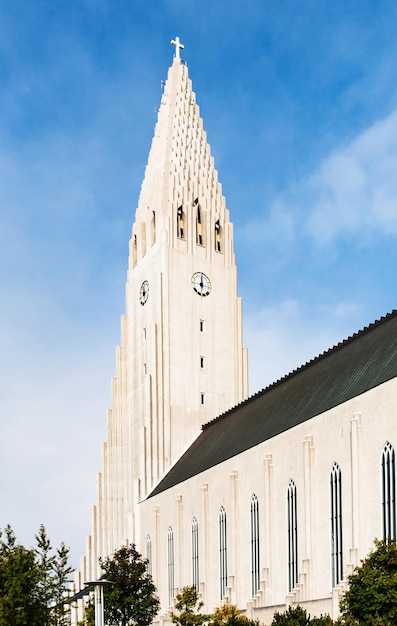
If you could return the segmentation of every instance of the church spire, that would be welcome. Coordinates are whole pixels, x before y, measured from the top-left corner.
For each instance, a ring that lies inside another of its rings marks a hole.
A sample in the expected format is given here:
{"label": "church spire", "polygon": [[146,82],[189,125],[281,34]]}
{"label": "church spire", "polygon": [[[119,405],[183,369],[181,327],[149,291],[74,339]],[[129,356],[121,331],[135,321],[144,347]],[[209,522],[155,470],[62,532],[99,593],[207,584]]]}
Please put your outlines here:
{"label": "church spire", "polygon": [[184,48],[178,36],[170,42],[175,46],[174,61],[169,69],[162,96],[145,174],[140,194],[133,233],[133,241],[136,251],[132,256],[134,265],[147,251],[148,232],[152,243],[155,229],[157,238],[163,236],[173,248],[181,244],[177,240],[184,240],[189,252],[193,253],[197,244],[206,247],[208,258],[212,258],[215,250],[225,252],[224,262],[234,263],[232,256],[232,233],[221,187],[198,107],[187,67],[180,57],[180,50]]}
{"label": "church spire", "polygon": [[242,319],[241,302],[237,292],[237,271],[233,250],[233,230],[186,65],[180,57],[181,43],[177,36],[173,42],[175,54],[164,88],[132,231],[126,291],[126,312],[122,319],[121,344],[116,353],[116,375],[112,384],[112,406],[108,414],[108,434],[103,453],[103,470],[98,481],[98,503],[93,515],[94,529],[90,551],[91,580],[96,575],[97,557],[109,555],[123,543],[136,541],[139,536],[139,505],[199,433],[202,425],[247,398],[247,356],[242,344]]}

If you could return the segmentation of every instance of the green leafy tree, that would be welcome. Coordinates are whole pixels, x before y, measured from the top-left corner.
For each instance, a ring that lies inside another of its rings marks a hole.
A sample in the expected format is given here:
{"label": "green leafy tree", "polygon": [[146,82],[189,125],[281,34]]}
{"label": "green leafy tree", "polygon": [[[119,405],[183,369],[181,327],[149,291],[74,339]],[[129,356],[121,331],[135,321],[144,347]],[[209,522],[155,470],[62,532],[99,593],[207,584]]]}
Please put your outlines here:
{"label": "green leafy tree", "polygon": [[92,600],[91,600],[85,605],[84,610],[84,615],[83,620],[78,622],[76,626],[95,626],[95,608],[94,604]]}
{"label": "green leafy tree", "polygon": [[68,606],[63,603],[69,584],[69,577],[73,569],[68,566],[68,557],[69,551],[63,543],[58,550],[54,552],[43,524],[36,537],[36,549],[28,549],[17,543],[15,535],[11,527],[7,526],[2,534],[0,530],[0,626],[37,626],[68,626],[70,622],[70,611]]}
{"label": "green leafy tree", "polygon": [[147,562],[136,550],[135,545],[131,544],[120,549],[114,553],[113,557],[99,560],[101,566],[104,573],[103,578],[113,583],[104,587],[105,605],[105,622],[111,626],[125,626],[130,625],[149,626],[158,612],[160,604],[152,578],[147,569]]}
{"label": "green leafy tree", "polygon": [[[360,622],[355,618],[350,615],[346,615],[345,617],[341,617],[333,623],[336,626],[360,626]],[[378,616],[370,617],[366,623],[366,626],[393,626],[390,621],[384,618],[377,615]]]}
{"label": "green leafy tree", "polygon": [[68,549],[63,542],[56,551],[55,559],[53,565],[53,583],[54,595],[53,600],[54,604],[53,613],[53,622],[55,626],[68,626],[71,622],[70,604],[64,602],[65,598],[70,594],[70,589],[71,575],[75,569],[69,565],[69,547]]}
{"label": "green leafy tree", "polygon": [[251,620],[248,618],[234,605],[227,603],[217,608],[214,613],[210,617],[210,621],[209,626],[259,626],[259,620]]}
{"label": "green leafy tree", "polygon": [[28,549],[17,543],[15,535],[11,527],[7,526],[2,533],[0,529],[0,626],[42,626],[43,604],[38,594],[39,572],[34,549]]}
{"label": "green leafy tree", "polygon": [[53,578],[53,569],[55,562],[55,557],[52,553],[52,547],[44,525],[41,525],[38,533],[35,537],[36,541],[36,548],[35,550],[39,573],[38,586],[38,591],[43,607],[43,611],[42,622],[43,626],[51,626],[51,607],[55,592],[55,588]]}
{"label": "green leafy tree", "polygon": [[204,604],[199,598],[195,586],[185,586],[176,597],[175,610],[170,612],[171,620],[174,624],[181,626],[200,626],[208,621],[208,616],[200,613],[200,610]]}
{"label": "green leafy tree", "polygon": [[63,542],[55,552],[49,539],[44,525],[40,525],[39,532],[35,537],[36,541],[36,553],[39,570],[39,579],[38,590],[40,598],[44,605],[44,609],[42,626],[68,626],[70,623],[70,606],[64,602],[69,590],[70,577],[74,569],[68,565],[69,551]]}
{"label": "green leafy tree", "polygon": [[351,616],[347,616],[343,617],[340,617],[334,622],[335,626],[358,626],[358,623],[356,619]]}
{"label": "green leafy tree", "polygon": [[345,593],[340,606],[343,618],[346,622],[348,618],[353,618],[359,626],[364,625],[376,625],[389,626],[397,624],[397,549],[394,542],[375,540],[375,547],[348,578],[349,588]]}
{"label": "green leafy tree", "polygon": [[328,614],[324,616],[322,615],[319,617],[315,617],[311,618],[310,625],[311,626],[333,626],[335,623]]}
{"label": "green leafy tree", "polygon": [[271,626],[310,626],[311,622],[310,615],[308,615],[305,609],[298,605],[299,606],[293,607],[289,607],[284,613],[280,613],[276,612],[273,619]]}
{"label": "green leafy tree", "polygon": [[[299,605],[293,608],[289,607],[286,612],[280,613],[276,612],[272,622],[272,626],[333,626],[337,624],[340,626],[349,626],[338,622],[335,623],[329,615],[311,618],[310,614],[307,614],[306,610]],[[353,626],[353,624],[349,625]]]}

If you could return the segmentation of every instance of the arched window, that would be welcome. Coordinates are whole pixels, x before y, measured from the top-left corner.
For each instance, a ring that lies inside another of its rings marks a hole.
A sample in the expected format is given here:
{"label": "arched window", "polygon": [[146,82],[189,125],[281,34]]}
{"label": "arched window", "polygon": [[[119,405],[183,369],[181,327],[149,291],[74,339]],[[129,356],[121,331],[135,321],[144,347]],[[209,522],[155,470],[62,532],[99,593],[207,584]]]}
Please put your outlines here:
{"label": "arched window", "polygon": [[331,532],[331,557],[332,579],[332,588],[340,583],[343,578],[343,555],[342,532],[342,478],[340,469],[337,463],[334,463],[330,475],[330,510]]}
{"label": "arched window", "polygon": [[396,539],[396,522],[395,471],[395,454],[393,446],[388,442],[386,442],[382,454],[381,471],[382,469],[382,511],[383,539],[395,541]]}
{"label": "arched window", "polygon": [[192,579],[192,583],[198,593],[199,590],[199,563],[198,540],[198,523],[196,518],[193,518],[192,523]]}
{"label": "arched window", "polygon": [[168,532],[168,595],[169,605],[171,606],[174,596],[174,540],[173,531],[171,527],[169,527]]}
{"label": "arched window", "polygon": [[297,534],[297,505],[296,486],[292,478],[289,482],[287,494],[287,509],[288,531],[288,587],[290,593],[294,588],[298,581],[298,557]]}
{"label": "arched window", "polygon": [[152,575],[152,548],[151,539],[149,535],[147,535],[146,538],[146,558],[147,562],[146,566],[146,570],[149,575]]}
{"label": "arched window", "polygon": [[220,595],[221,601],[226,594],[227,580],[227,544],[226,513],[223,505],[220,510],[219,517],[219,547],[220,569]]}
{"label": "arched window", "polygon": [[260,572],[259,553],[259,506],[257,496],[253,494],[251,500],[251,575],[252,596],[256,595],[259,589]]}

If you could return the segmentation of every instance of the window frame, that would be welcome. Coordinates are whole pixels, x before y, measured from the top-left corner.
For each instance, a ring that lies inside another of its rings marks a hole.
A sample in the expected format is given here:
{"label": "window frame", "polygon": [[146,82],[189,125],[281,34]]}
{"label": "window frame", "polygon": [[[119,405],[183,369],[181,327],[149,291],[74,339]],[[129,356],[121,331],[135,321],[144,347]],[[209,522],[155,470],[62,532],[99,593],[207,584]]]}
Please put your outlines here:
{"label": "window frame", "polygon": [[226,590],[228,581],[227,570],[227,523],[226,512],[223,506],[221,506],[219,513],[218,521],[219,525],[219,572],[220,592],[220,596],[221,602],[226,594]]}
{"label": "window frame", "polygon": [[252,598],[258,593],[260,586],[260,559],[259,528],[260,530],[259,521],[259,504],[257,496],[254,493],[251,498],[250,511],[251,546],[251,586]]}
{"label": "window frame", "polygon": [[191,531],[192,537],[192,584],[195,588],[198,593],[199,591],[199,546],[198,527],[198,523],[196,518],[194,517],[192,521]]}
{"label": "window frame", "polygon": [[381,487],[382,499],[381,503],[382,507],[382,527],[383,539],[386,541],[396,541],[396,476],[395,453],[394,448],[388,440],[384,446],[382,451],[381,466]]}
{"label": "window frame", "polygon": [[146,570],[147,574],[152,575],[152,544],[150,535],[148,534],[146,537],[145,547],[147,564],[146,562]]}
{"label": "window frame", "polygon": [[287,491],[287,527],[288,549],[288,589],[291,593],[298,583],[298,539],[297,516],[297,494],[296,485],[294,481],[290,478]]}
{"label": "window frame", "polygon": [[331,548],[331,564],[332,588],[335,588],[343,579],[343,528],[342,524],[343,520],[342,515],[342,475],[339,465],[335,462],[332,467],[330,474],[330,516]]}
{"label": "window frame", "polygon": [[168,581],[168,598],[169,606],[171,606],[174,598],[174,589],[175,591],[174,582],[174,574],[175,576],[174,567],[174,539],[173,530],[171,526],[168,528],[167,543],[167,549]]}

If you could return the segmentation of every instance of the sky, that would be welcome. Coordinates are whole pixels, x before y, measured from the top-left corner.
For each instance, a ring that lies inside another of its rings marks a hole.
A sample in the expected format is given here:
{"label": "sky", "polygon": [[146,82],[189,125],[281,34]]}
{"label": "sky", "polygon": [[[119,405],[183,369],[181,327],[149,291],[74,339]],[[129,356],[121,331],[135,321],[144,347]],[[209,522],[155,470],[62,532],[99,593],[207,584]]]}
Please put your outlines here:
{"label": "sky", "polygon": [[63,542],[70,547],[72,564],[77,567],[90,529],[90,507],[96,500],[96,476],[101,467],[101,444],[106,438],[106,412],[110,405],[110,383],[115,371],[115,348],[120,342],[120,316],[124,313],[128,243],[165,78],[175,52],[169,41],[178,35],[185,46],[182,55],[187,64],[232,220],[244,319],[244,342],[249,352],[250,393],[254,393],[396,308],[397,216],[397,3],[393,0],[243,0],[67,0],[0,0],[0,388],[0,529],[10,523],[20,541],[30,547],[42,522],[55,546]]}

